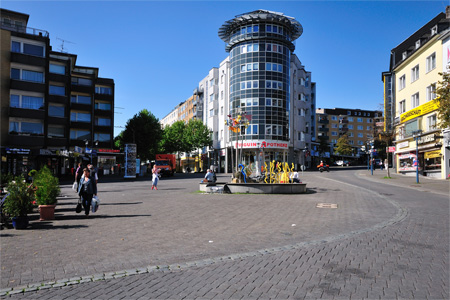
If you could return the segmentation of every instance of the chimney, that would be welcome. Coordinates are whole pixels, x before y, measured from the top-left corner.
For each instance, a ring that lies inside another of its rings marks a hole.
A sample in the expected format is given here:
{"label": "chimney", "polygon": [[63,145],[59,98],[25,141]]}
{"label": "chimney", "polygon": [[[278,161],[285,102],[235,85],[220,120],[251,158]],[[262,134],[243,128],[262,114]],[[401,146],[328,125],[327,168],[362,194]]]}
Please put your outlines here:
{"label": "chimney", "polygon": [[450,19],[450,6],[446,6],[446,18],[449,19]]}

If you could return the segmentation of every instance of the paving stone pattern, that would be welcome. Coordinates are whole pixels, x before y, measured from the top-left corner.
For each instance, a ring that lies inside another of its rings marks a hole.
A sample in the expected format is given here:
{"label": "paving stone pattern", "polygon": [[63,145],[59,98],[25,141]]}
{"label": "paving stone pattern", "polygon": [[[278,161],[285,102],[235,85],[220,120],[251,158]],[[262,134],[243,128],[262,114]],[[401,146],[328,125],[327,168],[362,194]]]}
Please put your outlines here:
{"label": "paving stone pattern", "polygon": [[[251,298],[398,299],[449,299],[449,203],[445,196],[431,194],[425,199],[415,191],[397,187],[383,188],[351,177],[310,174],[304,176],[311,193],[304,195],[201,195],[193,193],[196,179],[186,180],[175,189],[169,187],[175,180],[161,181],[161,198],[147,189],[146,182],[133,183],[121,197],[110,197],[102,203],[102,213],[92,219],[79,218],[70,210],[61,212],[57,219],[43,228],[2,234],[2,288],[14,288],[7,297],[25,299],[120,299],[187,298],[226,299]],[[315,208],[318,202],[338,203],[338,209]],[[31,256],[21,248],[19,239],[39,253]],[[30,284],[40,282],[45,287],[60,284],[64,286],[38,290]],[[125,184],[115,184],[115,195],[128,188]],[[356,182],[361,188],[341,182],[341,179]],[[32,289],[25,293],[17,293],[23,288]],[[74,207],[74,198],[65,200]],[[124,213],[120,209],[124,207],[131,207]],[[143,226],[131,226],[136,222]],[[109,228],[114,225],[114,234]],[[56,282],[64,278],[66,282]]]}

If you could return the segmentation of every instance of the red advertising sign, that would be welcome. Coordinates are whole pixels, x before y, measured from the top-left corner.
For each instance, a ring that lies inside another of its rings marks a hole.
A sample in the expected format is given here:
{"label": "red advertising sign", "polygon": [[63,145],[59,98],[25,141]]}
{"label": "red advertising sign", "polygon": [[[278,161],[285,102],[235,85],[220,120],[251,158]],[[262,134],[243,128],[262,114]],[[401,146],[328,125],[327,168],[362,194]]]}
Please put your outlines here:
{"label": "red advertising sign", "polygon": [[388,152],[395,152],[396,151],[396,147],[394,146],[389,146],[388,148]]}

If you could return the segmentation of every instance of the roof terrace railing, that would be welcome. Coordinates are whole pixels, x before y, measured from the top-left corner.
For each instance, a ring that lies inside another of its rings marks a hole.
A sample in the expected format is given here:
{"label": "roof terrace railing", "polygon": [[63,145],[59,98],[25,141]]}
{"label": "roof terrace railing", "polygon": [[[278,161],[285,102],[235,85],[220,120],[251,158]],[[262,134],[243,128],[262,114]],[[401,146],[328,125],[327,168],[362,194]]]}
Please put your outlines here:
{"label": "roof terrace railing", "polygon": [[47,37],[49,37],[49,35],[48,31],[43,30],[24,26],[19,24],[14,24],[10,22],[1,21],[1,28],[7,30],[17,32],[19,32],[32,35]]}

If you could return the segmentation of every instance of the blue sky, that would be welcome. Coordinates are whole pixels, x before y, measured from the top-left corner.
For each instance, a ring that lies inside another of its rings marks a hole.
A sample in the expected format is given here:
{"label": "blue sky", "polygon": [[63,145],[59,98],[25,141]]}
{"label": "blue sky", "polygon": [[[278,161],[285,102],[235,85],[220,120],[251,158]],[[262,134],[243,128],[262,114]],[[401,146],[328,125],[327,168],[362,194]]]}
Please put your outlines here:
{"label": "blue sky", "polygon": [[[304,32],[296,42],[296,54],[308,71],[312,72],[312,81],[317,83],[316,107],[324,108],[380,109],[383,99],[381,73],[388,70],[390,51],[450,5],[450,0],[421,1],[104,1],[1,1],[1,7],[30,15],[28,26],[49,31],[53,51],[61,48],[61,39],[66,40],[63,50],[78,55],[77,64],[81,66],[98,67],[100,76],[114,79],[116,87],[115,102],[115,126],[124,126],[126,122],[145,107],[160,119],[169,113],[176,105],[190,97],[198,82],[206,76],[211,68],[216,67],[227,55],[224,42],[218,37],[217,31],[223,23],[239,14],[259,9],[281,12],[296,19],[302,24]],[[118,134],[122,129],[115,127],[114,134]]]}

